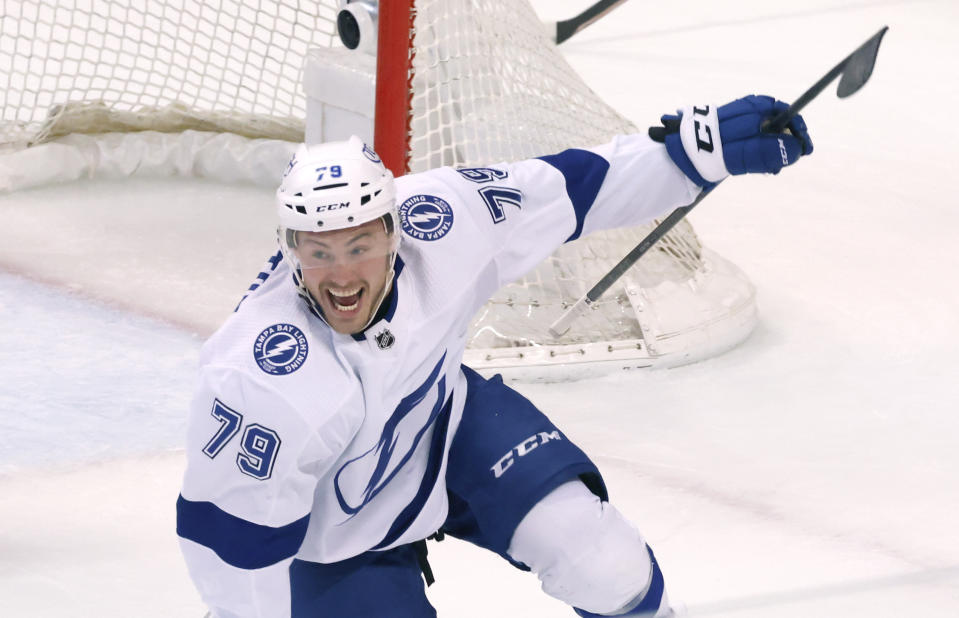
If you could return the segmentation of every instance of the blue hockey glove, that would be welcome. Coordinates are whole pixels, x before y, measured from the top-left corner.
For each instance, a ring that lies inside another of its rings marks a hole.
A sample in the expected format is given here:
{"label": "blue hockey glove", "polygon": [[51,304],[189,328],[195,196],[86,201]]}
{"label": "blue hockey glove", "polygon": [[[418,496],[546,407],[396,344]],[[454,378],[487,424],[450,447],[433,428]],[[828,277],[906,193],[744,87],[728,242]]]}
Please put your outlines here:
{"label": "blue hockey glove", "polygon": [[652,139],[665,144],[668,153],[677,166],[697,185],[710,188],[730,174],[737,175],[747,173],[777,173],[784,167],[813,152],[813,145],[802,117],[796,114],[783,133],[763,133],[760,128],[763,122],[788,108],[788,104],[768,96],[750,95],[717,108],[713,106],[690,107],[679,111],[678,115],[665,115],[661,117],[662,127],[650,127],[649,134]]}

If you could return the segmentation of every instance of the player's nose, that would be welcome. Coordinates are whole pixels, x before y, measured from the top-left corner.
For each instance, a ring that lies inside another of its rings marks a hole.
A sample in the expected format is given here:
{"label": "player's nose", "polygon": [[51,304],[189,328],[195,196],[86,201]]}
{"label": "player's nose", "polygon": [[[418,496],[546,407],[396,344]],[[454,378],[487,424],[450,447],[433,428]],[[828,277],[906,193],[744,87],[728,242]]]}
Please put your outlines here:
{"label": "player's nose", "polygon": [[328,279],[331,284],[342,287],[346,287],[356,280],[356,272],[354,267],[343,261],[337,261],[329,268]]}

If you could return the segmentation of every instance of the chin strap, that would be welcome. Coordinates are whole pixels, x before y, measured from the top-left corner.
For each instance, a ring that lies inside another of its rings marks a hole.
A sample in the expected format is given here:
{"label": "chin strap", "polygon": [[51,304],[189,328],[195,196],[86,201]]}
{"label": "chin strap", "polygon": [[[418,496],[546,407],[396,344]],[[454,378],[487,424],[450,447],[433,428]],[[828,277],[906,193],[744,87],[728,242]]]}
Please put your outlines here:
{"label": "chin strap", "polygon": [[387,282],[382,291],[378,300],[372,307],[368,321],[364,325],[359,332],[365,331],[377,318],[384,302],[388,297],[392,289],[395,276],[395,264],[397,253],[395,251],[391,254],[390,265],[386,280]]}

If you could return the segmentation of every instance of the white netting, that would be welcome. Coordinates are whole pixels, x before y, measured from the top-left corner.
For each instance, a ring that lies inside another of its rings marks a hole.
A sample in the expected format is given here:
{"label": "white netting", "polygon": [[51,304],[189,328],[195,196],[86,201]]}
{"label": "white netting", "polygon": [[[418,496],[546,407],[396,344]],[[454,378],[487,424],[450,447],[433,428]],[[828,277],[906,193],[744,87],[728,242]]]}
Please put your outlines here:
{"label": "white netting", "polygon": [[[411,169],[422,170],[444,165],[473,166],[550,154],[567,148],[602,144],[618,133],[637,132],[637,128],[598,98],[567,64],[529,4],[496,0],[444,0],[418,3],[415,24],[413,71]],[[639,345],[639,357],[673,354],[689,342],[668,342],[707,324],[718,332],[731,324],[717,324],[734,312],[745,311],[734,331],[753,320],[753,289],[736,269],[711,253],[716,269],[705,262],[701,246],[691,226],[683,220],[668,234],[559,341],[548,334],[547,327],[651,230],[653,226],[599,233],[560,248],[549,260],[516,284],[503,288],[476,318],[471,347],[487,351],[477,361],[503,362],[512,359],[519,362],[542,351],[526,349],[532,346],[564,346],[563,362],[569,362],[569,353],[586,355],[585,343],[627,341]],[[714,297],[709,278],[726,278],[722,297]],[[678,325],[670,319],[677,310],[688,322]],[[612,344],[605,347],[608,354],[621,348]]]}
{"label": "white netting", "polygon": [[234,132],[246,136],[302,140],[305,105],[300,90],[302,59],[310,46],[331,46],[334,37],[336,8],[333,2],[306,3],[245,0],[130,0],[4,0],[0,30],[0,148],[21,147],[65,134],[140,130],[181,131],[187,129]]}
{"label": "white netting", "polygon": [[[0,21],[0,150],[15,151],[71,133],[202,130],[297,141],[303,140],[305,105],[301,87],[303,62],[309,47],[341,46],[335,33],[336,0],[316,2],[260,0],[132,0],[3,0],[4,17]],[[735,267],[702,248],[691,227],[683,221],[558,342],[545,329],[652,228],[624,230],[595,235],[567,245],[522,281],[502,289],[475,319],[469,361],[494,366],[598,360],[640,359],[632,364],[679,364],[732,346],[748,334],[755,320],[752,286]],[[614,134],[637,129],[601,101],[566,64],[530,6],[521,0],[420,0],[416,7],[412,87],[411,167],[414,172],[442,165],[472,166],[529,157],[605,142]]]}

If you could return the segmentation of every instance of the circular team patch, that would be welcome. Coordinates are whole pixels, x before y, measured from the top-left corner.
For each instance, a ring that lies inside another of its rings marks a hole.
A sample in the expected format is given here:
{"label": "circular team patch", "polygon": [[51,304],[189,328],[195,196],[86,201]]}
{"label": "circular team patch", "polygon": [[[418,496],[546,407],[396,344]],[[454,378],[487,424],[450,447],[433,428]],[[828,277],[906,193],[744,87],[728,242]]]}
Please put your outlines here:
{"label": "circular team patch", "polygon": [[307,358],[308,350],[308,345],[306,337],[298,327],[290,324],[276,324],[265,329],[257,336],[253,348],[254,358],[261,369],[266,373],[284,375],[292,373],[301,367]]}
{"label": "circular team patch", "polygon": [[453,211],[447,202],[439,197],[428,195],[416,195],[406,199],[398,208],[402,229],[408,236],[420,240],[432,241],[440,239],[448,233],[453,223]]}
{"label": "circular team patch", "polygon": [[364,143],[363,148],[363,153],[368,159],[374,163],[381,163],[381,159],[373,149]]}

